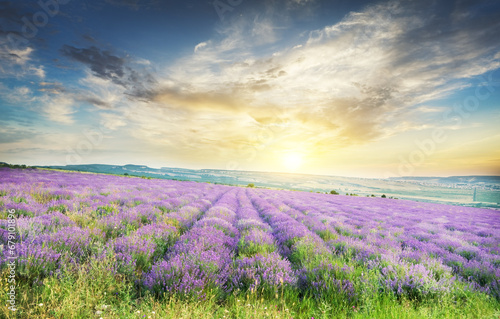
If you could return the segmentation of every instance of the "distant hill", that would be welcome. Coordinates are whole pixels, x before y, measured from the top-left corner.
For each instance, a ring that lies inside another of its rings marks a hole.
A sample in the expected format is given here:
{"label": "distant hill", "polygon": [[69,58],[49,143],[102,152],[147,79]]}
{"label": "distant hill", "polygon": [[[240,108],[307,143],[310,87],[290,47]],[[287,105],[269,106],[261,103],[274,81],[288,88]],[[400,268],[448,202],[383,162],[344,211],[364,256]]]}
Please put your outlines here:
{"label": "distant hill", "polygon": [[500,176],[483,176],[480,175],[476,176],[461,176],[439,177],[397,177],[389,178],[390,180],[411,181],[417,181],[431,183],[454,184],[466,183],[467,184],[482,184],[480,183],[489,184],[500,184]]}

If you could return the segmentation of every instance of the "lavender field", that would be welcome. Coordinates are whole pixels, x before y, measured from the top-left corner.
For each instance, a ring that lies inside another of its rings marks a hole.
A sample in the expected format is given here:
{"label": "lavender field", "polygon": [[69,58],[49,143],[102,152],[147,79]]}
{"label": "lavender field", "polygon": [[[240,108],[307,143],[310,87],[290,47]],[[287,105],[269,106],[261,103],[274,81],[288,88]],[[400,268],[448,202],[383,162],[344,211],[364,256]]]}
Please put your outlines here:
{"label": "lavender field", "polygon": [[[9,295],[2,295],[2,312],[6,317],[61,318],[73,317],[120,318],[179,317],[236,318],[341,318],[498,317],[500,294],[500,211],[379,198],[369,198],[225,186],[213,184],[37,170],[17,170],[2,168],[0,172],[0,230],[2,289],[8,291],[9,260],[15,255],[16,312],[7,312]],[[8,227],[15,223],[15,233]],[[204,314],[197,316],[196,307]]]}

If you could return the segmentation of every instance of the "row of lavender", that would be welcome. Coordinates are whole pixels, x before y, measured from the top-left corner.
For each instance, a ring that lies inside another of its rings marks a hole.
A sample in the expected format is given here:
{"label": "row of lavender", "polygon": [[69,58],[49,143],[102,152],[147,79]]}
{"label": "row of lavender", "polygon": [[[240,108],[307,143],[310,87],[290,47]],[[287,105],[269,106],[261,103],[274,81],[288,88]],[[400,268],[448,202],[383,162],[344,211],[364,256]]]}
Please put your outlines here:
{"label": "row of lavender", "polygon": [[[382,199],[324,195],[296,192],[247,189],[217,185],[84,174],[2,169],[0,173],[0,245],[7,245],[7,212],[13,208],[18,214],[17,251],[19,258],[18,275],[32,281],[56,274],[63,269],[95,260],[111,258],[114,266],[109,270],[135,281],[139,289],[147,289],[157,294],[175,294],[206,298],[211,294],[223,295],[233,291],[274,291],[285,286],[320,297],[329,294],[356,303],[370,282],[378,291],[414,297],[437,294],[453,290],[457,281],[470,282],[472,288],[498,295],[500,240],[499,235],[500,221],[498,212],[469,208]],[[7,256],[5,251],[0,262],[4,264]]]}
{"label": "row of lavender", "polygon": [[[3,169],[0,173],[0,202],[2,217],[0,221],[0,245],[5,248],[8,243],[7,220],[6,216],[9,211],[13,210],[20,216],[16,219],[17,233],[15,239],[10,241],[16,243],[16,251],[19,256],[17,271],[19,276],[29,279],[35,279],[55,273],[67,266],[81,264],[93,258],[113,257],[116,261],[113,271],[136,275],[149,268],[154,260],[161,258],[180,234],[187,229],[228,189],[227,187],[186,182],[158,181],[152,182],[148,180],[91,174],[72,174],[47,171],[23,171]],[[6,252],[3,248],[2,263],[6,260]]]}
{"label": "row of lavender", "polygon": [[[469,282],[473,288],[492,293],[498,296],[500,283],[500,215],[498,211],[403,201],[367,198],[345,197],[331,199],[323,195],[295,192],[291,193],[279,191],[260,191],[265,203],[270,203],[305,226],[315,234],[319,235],[333,254],[339,256],[344,262],[349,261],[380,270],[381,285],[391,289],[397,294],[429,293],[452,289],[454,279]],[[315,244],[316,249],[322,245]]]}

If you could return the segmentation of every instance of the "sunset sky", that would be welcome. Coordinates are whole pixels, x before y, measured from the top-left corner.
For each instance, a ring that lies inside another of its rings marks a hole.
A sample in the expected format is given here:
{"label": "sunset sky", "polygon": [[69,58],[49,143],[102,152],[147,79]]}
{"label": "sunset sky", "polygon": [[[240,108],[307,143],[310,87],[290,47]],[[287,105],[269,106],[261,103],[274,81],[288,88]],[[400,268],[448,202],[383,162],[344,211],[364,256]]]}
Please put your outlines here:
{"label": "sunset sky", "polygon": [[0,161],[28,165],[105,164],[142,164],[154,167],[204,168],[296,172],[359,177],[481,175],[500,175],[500,1],[458,1],[237,0],[181,1],[140,0],[60,0],[57,6],[48,0],[44,9],[34,0],[17,1],[0,1]]}

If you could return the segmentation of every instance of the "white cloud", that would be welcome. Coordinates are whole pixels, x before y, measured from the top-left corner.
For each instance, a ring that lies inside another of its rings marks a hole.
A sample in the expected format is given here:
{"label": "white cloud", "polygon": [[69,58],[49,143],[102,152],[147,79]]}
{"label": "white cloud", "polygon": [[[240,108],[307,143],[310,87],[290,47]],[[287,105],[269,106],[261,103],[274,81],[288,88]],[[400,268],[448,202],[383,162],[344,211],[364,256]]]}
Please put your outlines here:
{"label": "white cloud", "polygon": [[[35,95],[30,88],[23,86],[14,88],[10,90],[3,85],[0,85],[0,92],[6,101],[17,105],[21,107],[42,115],[52,121],[64,124],[70,124],[74,122],[72,115],[75,111],[74,110],[75,101],[71,94],[62,93],[54,94]],[[41,83],[50,84],[45,82]]]}
{"label": "white cloud", "polygon": [[34,50],[30,47],[26,47],[25,49],[12,49],[8,46],[3,46],[1,49],[0,53],[2,57],[2,59],[4,59],[12,63],[19,65],[26,65],[31,59],[31,57],[30,57]]}
{"label": "white cloud", "polygon": [[140,58],[136,58],[134,62],[141,65],[145,65],[147,66],[151,65],[151,61],[146,59]]}
{"label": "white cloud", "polygon": [[126,125],[126,123],[122,117],[120,115],[108,113],[101,113],[101,119],[102,117],[101,123],[104,127],[110,130],[117,130],[117,129]]}
{"label": "white cloud", "polygon": [[126,94],[126,89],[108,79],[104,79],[94,75],[88,70],[86,76],[79,81],[80,85],[82,85],[83,89],[81,93],[76,93],[77,99],[92,104],[97,108],[108,109],[119,107],[128,100]]}
{"label": "white cloud", "polygon": [[206,42],[200,42],[202,43],[197,44],[194,49],[195,54],[198,50],[199,50],[207,46],[209,44]]}
{"label": "white cloud", "polygon": [[44,67],[42,66],[37,67],[31,66],[29,69],[30,72],[35,75],[42,79],[44,79],[46,75],[45,72]]}
{"label": "white cloud", "polygon": [[52,121],[63,124],[70,124],[74,123],[74,120],[71,114],[75,113],[74,107],[75,101],[70,97],[65,95],[51,96],[45,95],[39,99],[41,103],[40,110],[46,117]]}
{"label": "white cloud", "polygon": [[6,87],[3,84],[0,88],[0,90],[2,93],[4,99],[10,103],[21,104],[27,104],[33,102],[35,99],[32,92],[29,88],[24,86],[18,87],[16,87],[11,90],[10,90]]}
{"label": "white cloud", "polygon": [[[260,56],[256,53],[259,46],[276,40],[275,28],[268,20],[256,18],[251,28],[240,20],[230,27],[220,32],[227,37],[203,51],[177,62],[170,70],[169,87],[180,94],[203,94],[209,92],[235,96],[237,104],[246,101],[236,112],[263,113],[271,106],[282,107],[289,110],[291,120],[302,123],[318,133],[327,131],[330,138],[343,136],[349,140],[367,141],[396,133],[393,128],[398,126],[401,130],[422,129],[418,123],[400,126],[394,124],[403,120],[413,122],[411,108],[415,105],[442,98],[469,86],[469,78],[499,68],[500,62],[493,57],[496,52],[491,44],[477,42],[483,37],[481,29],[475,27],[475,22],[461,21],[461,31],[457,34],[452,27],[445,25],[439,27],[444,33],[429,37],[421,36],[435,31],[435,23],[443,23],[427,12],[434,9],[418,4],[407,7],[396,1],[390,1],[383,4],[369,7],[364,11],[351,13],[340,22],[311,32],[307,40],[300,44],[286,48],[267,56]],[[190,83],[189,89],[177,90],[184,83]],[[263,41],[261,35],[269,39]]]}
{"label": "white cloud", "polygon": [[20,78],[28,76],[36,76],[43,79],[45,78],[45,73],[44,66],[38,65],[38,66],[32,63],[32,57],[34,53],[34,49],[30,47],[26,47],[25,49],[13,49],[8,45],[0,45],[0,77],[13,77]]}
{"label": "white cloud", "polygon": [[255,44],[260,45],[271,43],[275,42],[277,40],[277,36],[275,31],[275,27],[271,19],[264,19],[257,16],[254,20],[251,35],[255,40]]}

